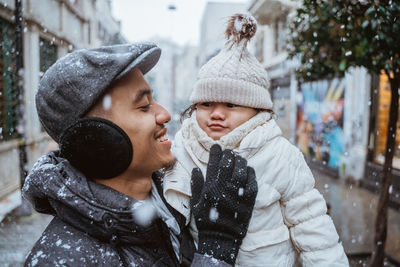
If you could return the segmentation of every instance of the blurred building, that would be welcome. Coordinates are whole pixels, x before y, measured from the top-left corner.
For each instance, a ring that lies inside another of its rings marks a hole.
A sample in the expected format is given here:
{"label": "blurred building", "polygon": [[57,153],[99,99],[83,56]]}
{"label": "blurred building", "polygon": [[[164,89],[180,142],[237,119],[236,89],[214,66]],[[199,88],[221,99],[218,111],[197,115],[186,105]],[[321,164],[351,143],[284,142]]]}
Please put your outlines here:
{"label": "blurred building", "polygon": [[204,65],[209,59],[217,54],[223,47],[226,41],[225,36],[225,31],[227,22],[230,16],[236,13],[241,13],[246,12],[247,3],[215,2],[208,2],[205,8],[202,18],[200,26],[200,35],[199,52],[198,56],[200,66]]}
{"label": "blurred building", "polygon": [[173,118],[176,112],[175,108],[176,102],[176,93],[177,81],[183,79],[177,69],[178,62],[183,59],[180,57],[181,47],[170,40],[164,39],[153,39],[151,41],[157,44],[162,50],[161,56],[156,66],[147,73],[145,77],[153,89],[153,98],[171,114],[173,121],[167,124],[168,131],[168,135],[172,138],[177,130],[178,126]]}
{"label": "blurred building", "polygon": [[[357,183],[373,190],[379,188],[382,177],[382,168],[385,150],[390,93],[388,82],[383,74],[379,77],[373,77],[363,68],[352,68],[342,77],[329,80],[323,80],[301,83],[297,81],[294,74],[298,61],[288,59],[285,36],[289,34],[288,27],[295,10],[302,1],[286,0],[252,0],[248,7],[249,12],[254,15],[260,25],[253,43],[253,51],[270,75],[271,79],[274,110],[278,116],[278,123],[282,129],[285,136],[299,147],[311,164],[324,171]],[[399,123],[396,144],[396,150],[393,165],[393,181],[391,191],[392,205],[396,202],[400,204],[399,196],[400,190],[400,125]]]}
{"label": "blurred building", "polygon": [[249,7],[249,11],[257,20],[259,27],[252,43],[255,56],[263,65],[268,72],[271,80],[271,88],[270,88],[272,99],[274,103],[274,110],[278,118],[277,122],[282,130],[284,136],[293,142],[295,141],[296,111],[297,84],[293,70],[297,63],[296,61],[288,60],[287,57],[285,38],[288,32],[287,18],[289,13],[293,11],[296,5],[296,1],[251,1]]}
{"label": "blurred building", "polygon": [[[20,203],[20,189],[19,145],[20,139],[17,133],[22,133],[26,138],[27,162],[24,169],[29,170],[40,155],[47,152],[50,139],[41,126],[37,116],[34,98],[40,78],[47,69],[51,65],[60,57],[75,49],[96,47],[103,44],[110,44],[123,42],[120,32],[120,23],[112,18],[110,0],[21,0],[22,5],[23,27],[23,68],[19,74],[22,78],[23,82],[24,95],[20,95],[17,87],[18,75],[16,68],[15,10],[15,0],[0,0],[0,221],[4,212],[6,212]],[[24,120],[18,116],[21,100],[24,107]]]}
{"label": "blurred building", "polygon": [[[198,47],[192,46],[186,46],[182,48],[182,49],[177,62],[177,70],[176,72],[177,76],[176,80],[175,107],[176,114],[178,115],[191,105],[189,98],[193,87],[196,81],[197,76],[199,68],[199,54],[202,50]],[[175,118],[176,121],[180,118]]]}

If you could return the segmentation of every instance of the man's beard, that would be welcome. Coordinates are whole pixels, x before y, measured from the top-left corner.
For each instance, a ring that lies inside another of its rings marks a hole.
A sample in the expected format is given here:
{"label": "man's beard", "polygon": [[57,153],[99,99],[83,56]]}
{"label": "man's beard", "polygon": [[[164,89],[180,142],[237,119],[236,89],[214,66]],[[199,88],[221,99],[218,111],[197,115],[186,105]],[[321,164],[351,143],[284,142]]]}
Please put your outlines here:
{"label": "man's beard", "polygon": [[177,161],[177,160],[175,157],[174,160],[166,164],[164,164],[166,165],[162,167],[162,169],[164,172],[169,171],[173,169]]}

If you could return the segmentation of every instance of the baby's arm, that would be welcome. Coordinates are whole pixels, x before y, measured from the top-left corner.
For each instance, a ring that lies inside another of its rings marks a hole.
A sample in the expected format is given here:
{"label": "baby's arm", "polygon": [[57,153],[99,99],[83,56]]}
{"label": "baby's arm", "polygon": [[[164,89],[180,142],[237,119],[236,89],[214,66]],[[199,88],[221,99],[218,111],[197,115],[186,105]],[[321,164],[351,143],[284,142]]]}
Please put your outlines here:
{"label": "baby's arm", "polygon": [[288,179],[285,192],[282,196],[283,215],[286,223],[290,230],[291,239],[296,249],[300,252],[300,256],[303,266],[349,266],[348,260],[344,252],[342,245],[338,242],[339,238],[332,220],[330,216],[326,214],[327,210],[325,200],[318,190],[314,188],[314,178],[301,153],[298,149],[294,149],[295,153],[289,163],[289,167],[286,174]]}

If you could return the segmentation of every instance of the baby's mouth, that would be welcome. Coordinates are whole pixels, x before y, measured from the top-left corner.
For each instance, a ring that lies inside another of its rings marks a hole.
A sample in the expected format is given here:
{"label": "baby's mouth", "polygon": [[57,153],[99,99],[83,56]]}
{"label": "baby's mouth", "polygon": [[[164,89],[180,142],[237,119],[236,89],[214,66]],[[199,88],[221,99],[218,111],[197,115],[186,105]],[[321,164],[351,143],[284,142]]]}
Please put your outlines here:
{"label": "baby's mouth", "polygon": [[226,128],[227,127],[222,126],[224,125],[218,124],[209,124],[208,127],[212,130],[222,130]]}

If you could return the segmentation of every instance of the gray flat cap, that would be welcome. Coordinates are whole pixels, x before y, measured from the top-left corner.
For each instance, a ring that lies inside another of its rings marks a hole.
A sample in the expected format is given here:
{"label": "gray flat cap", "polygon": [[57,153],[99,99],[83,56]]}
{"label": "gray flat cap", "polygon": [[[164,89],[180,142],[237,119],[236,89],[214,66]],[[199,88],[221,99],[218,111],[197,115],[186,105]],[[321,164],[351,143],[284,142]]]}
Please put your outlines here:
{"label": "gray flat cap", "polygon": [[36,106],[41,123],[50,136],[57,142],[64,130],[86,114],[89,110],[105,92],[111,83],[119,79],[136,67],[140,69],[144,75],[158,62],[161,52],[160,48],[152,43],[134,43],[121,45],[107,46],[88,50],[84,49],[75,51],[58,60],[46,72],[40,82],[38,91],[36,95]]}

